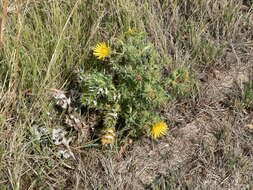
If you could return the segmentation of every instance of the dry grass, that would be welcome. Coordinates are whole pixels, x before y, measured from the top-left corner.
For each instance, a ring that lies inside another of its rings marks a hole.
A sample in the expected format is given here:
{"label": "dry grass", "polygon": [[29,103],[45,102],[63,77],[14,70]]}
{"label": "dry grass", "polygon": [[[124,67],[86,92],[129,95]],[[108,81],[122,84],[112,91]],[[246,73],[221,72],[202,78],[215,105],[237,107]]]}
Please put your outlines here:
{"label": "dry grass", "polygon": [[[252,129],[246,128],[247,124],[253,123],[252,107],[248,106],[243,99],[245,84],[252,81],[253,21],[252,1],[220,0],[200,1],[167,0],[162,1],[112,0],[80,0],[72,1],[62,0],[26,1],[18,0],[9,2],[8,17],[3,11],[5,30],[0,33],[4,44],[0,54],[0,174],[0,189],[156,189],[252,189],[253,173],[253,137]],[[168,135],[159,141],[153,141],[146,137],[142,137],[119,147],[108,149],[96,147],[91,143],[71,147],[76,159],[62,159],[54,153],[60,148],[52,143],[38,142],[30,131],[34,123],[50,128],[61,125],[61,119],[54,109],[53,104],[46,92],[45,88],[55,88],[70,91],[75,69],[82,68],[93,46],[98,42],[107,40],[112,43],[116,37],[126,31],[131,26],[147,32],[162,56],[172,60],[171,64],[167,66],[166,73],[181,67],[187,67],[194,73],[198,88],[187,98],[178,98],[172,101],[161,111],[167,119],[170,129]],[[47,116],[50,111],[51,117]]]}

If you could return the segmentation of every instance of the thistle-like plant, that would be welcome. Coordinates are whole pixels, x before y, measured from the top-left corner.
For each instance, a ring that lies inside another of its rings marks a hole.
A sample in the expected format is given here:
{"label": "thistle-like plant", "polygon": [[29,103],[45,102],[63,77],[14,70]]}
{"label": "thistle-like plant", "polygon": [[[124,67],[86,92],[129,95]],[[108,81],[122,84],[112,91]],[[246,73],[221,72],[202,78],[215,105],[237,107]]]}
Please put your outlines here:
{"label": "thistle-like plant", "polygon": [[187,68],[179,68],[171,73],[169,77],[167,79],[167,83],[166,81],[168,88],[169,86],[170,91],[173,96],[185,96],[189,94],[192,90],[194,86],[194,81],[193,81],[189,71]]}
{"label": "thistle-like plant", "polygon": [[[152,44],[147,39],[146,34],[137,32],[130,35],[126,33],[114,42],[113,51],[108,61],[108,64],[102,64],[98,67],[94,67],[93,71],[85,72],[81,75],[83,79],[81,83],[82,95],[82,104],[90,108],[97,110],[103,119],[103,124],[105,128],[116,128],[124,134],[134,136],[138,136],[144,132],[147,128],[151,129],[154,124],[163,120],[159,113],[159,107],[168,100],[169,97],[163,86],[163,74],[162,76],[163,61]],[[96,65],[100,63],[99,60],[93,63]]]}

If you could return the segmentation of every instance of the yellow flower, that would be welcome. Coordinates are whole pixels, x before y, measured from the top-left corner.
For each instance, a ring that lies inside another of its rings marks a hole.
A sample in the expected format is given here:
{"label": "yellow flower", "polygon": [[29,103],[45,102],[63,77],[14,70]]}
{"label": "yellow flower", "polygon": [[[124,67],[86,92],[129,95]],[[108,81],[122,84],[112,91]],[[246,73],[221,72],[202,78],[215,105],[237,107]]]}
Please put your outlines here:
{"label": "yellow flower", "polygon": [[125,32],[125,34],[129,35],[133,35],[137,33],[138,33],[137,29],[135,29],[129,28],[128,31]]}
{"label": "yellow flower", "polygon": [[111,52],[111,48],[108,46],[107,46],[105,42],[103,42],[98,44],[97,44],[93,51],[94,51],[93,54],[95,56],[99,58],[97,59],[103,59],[107,57],[109,57],[109,56]]}
{"label": "yellow flower", "polygon": [[165,122],[161,121],[162,122],[155,123],[152,127],[151,131],[150,132],[151,136],[155,139],[161,136],[166,134],[168,126],[167,125]]}
{"label": "yellow flower", "polygon": [[101,143],[103,146],[110,144],[113,144],[115,140],[115,135],[116,137],[115,133],[115,129],[113,128],[106,128],[102,130]]}

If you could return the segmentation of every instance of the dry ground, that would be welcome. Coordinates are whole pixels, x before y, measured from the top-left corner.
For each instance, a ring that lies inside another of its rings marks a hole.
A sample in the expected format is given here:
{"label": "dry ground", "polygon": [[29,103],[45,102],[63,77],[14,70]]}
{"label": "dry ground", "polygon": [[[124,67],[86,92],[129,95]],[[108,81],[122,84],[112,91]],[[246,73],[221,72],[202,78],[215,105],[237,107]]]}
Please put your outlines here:
{"label": "dry ground", "polygon": [[166,137],[156,142],[144,137],[137,141],[129,145],[129,149],[120,156],[113,154],[113,156],[107,151],[103,152],[96,150],[90,150],[92,157],[87,152],[80,156],[80,170],[74,172],[76,177],[81,180],[76,185],[88,189],[92,187],[96,189],[98,184],[109,189],[251,189],[253,177],[252,136],[252,131],[245,126],[253,121],[253,114],[239,112],[227,102],[232,99],[231,94],[245,82],[249,80],[249,71],[252,66],[234,64],[231,68],[210,71],[207,81],[203,83],[199,91],[199,96],[192,100],[187,99],[182,102],[178,103],[173,102],[166,108],[165,113],[172,123],[170,131]]}
{"label": "dry ground", "polygon": [[[20,1],[10,1],[8,17],[5,28],[4,39],[5,44],[1,49],[0,76],[0,189],[144,189],[162,190],[167,189],[253,189],[253,129],[246,126],[253,123],[253,107],[244,103],[245,85],[253,80],[253,20],[252,1],[237,1],[233,0],[185,1],[176,0],[166,1],[120,1],[81,0],[77,1]],[[59,116],[53,114],[51,103],[44,91],[45,87],[69,90],[69,82],[75,68],[81,67],[94,44],[103,39],[109,40],[132,26],[148,32],[150,38],[162,55],[171,57],[173,63],[166,68],[168,72],[185,65],[194,73],[197,87],[190,97],[176,99],[168,103],[161,111],[167,120],[169,131],[166,136],[156,141],[144,136],[137,139],[130,139],[120,147],[108,148],[82,146],[70,146],[76,158],[63,159],[54,154],[57,146],[38,143],[31,135],[31,128],[35,122],[50,128],[61,124]],[[47,113],[51,111],[55,119],[51,120]],[[21,3],[16,9],[15,2]]]}

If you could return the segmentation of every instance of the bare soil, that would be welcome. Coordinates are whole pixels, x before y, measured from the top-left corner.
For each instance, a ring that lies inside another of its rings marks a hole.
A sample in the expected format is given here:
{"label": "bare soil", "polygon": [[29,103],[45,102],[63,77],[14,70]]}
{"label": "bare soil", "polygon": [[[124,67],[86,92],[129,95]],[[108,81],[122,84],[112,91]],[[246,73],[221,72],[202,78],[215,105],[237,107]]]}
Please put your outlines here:
{"label": "bare soil", "polygon": [[96,149],[91,149],[87,152],[80,154],[79,167],[75,169],[76,183],[76,188],[95,189],[102,187],[108,189],[249,189],[253,188],[253,157],[252,144],[253,140],[252,131],[245,126],[253,122],[253,114],[248,110],[239,110],[235,104],[237,96],[234,95],[244,89],[243,83],[249,82],[252,65],[248,64],[238,63],[237,62],[229,68],[213,68],[205,74],[207,78],[200,86],[198,90],[198,97],[172,102],[168,105],[164,111],[166,116],[171,124],[169,133],[159,141],[153,141],[146,137],[142,137],[140,140],[128,142],[118,154],[105,150],[102,152]]}

